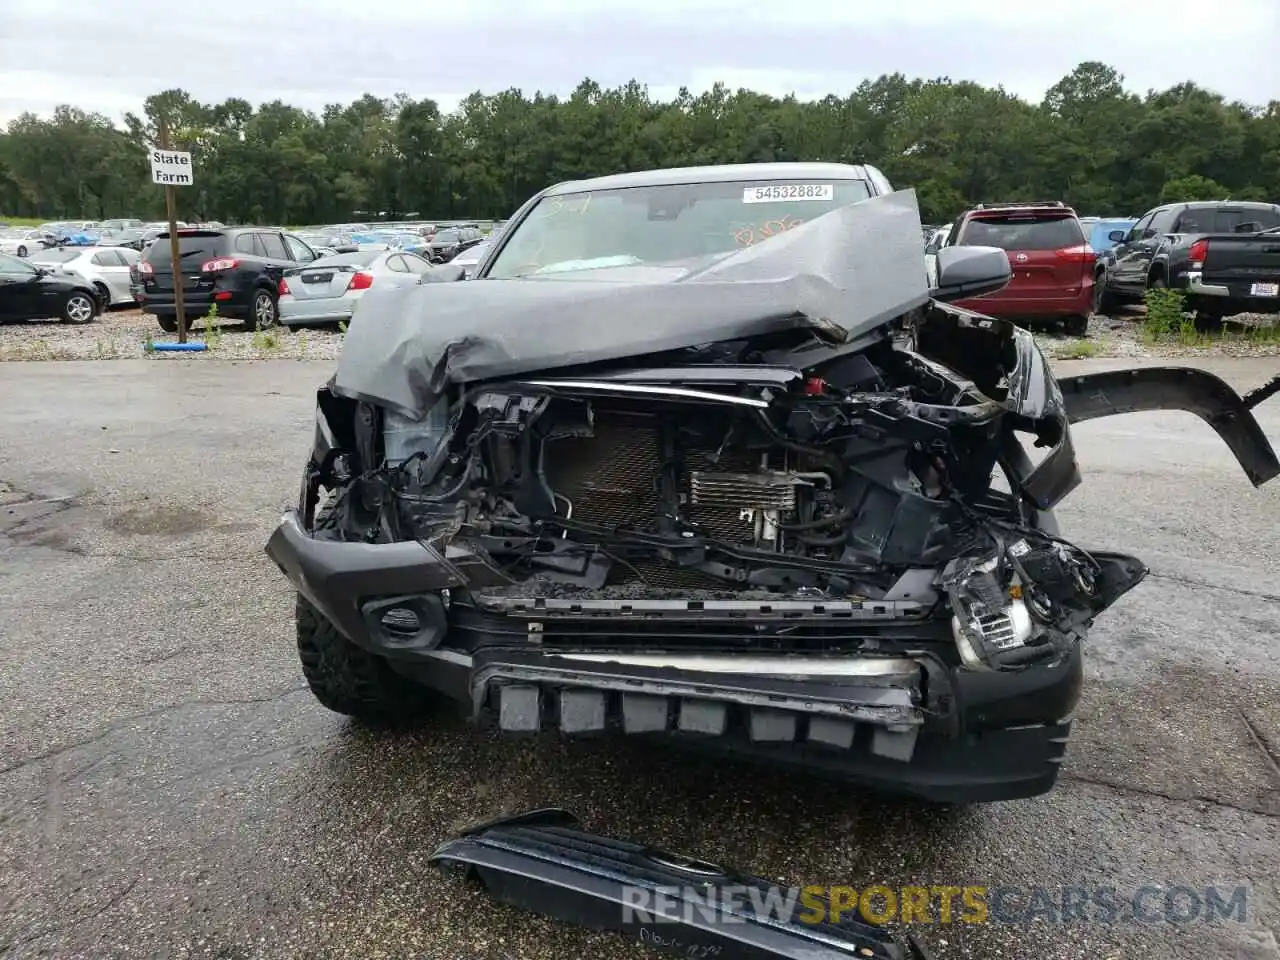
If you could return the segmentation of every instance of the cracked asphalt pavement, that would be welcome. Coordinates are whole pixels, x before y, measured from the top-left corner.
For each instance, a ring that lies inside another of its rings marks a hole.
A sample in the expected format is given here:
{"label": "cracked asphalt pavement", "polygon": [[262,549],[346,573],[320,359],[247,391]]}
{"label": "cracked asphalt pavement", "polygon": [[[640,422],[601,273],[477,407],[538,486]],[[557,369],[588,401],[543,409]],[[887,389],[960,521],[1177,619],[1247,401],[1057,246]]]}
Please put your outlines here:
{"label": "cracked asphalt pavement", "polygon": [[[1076,438],[1086,480],[1061,513],[1064,531],[1076,541],[1134,552],[1151,564],[1153,576],[1102,618],[1090,642],[1088,680],[1061,783],[1044,798],[951,811],[870,797],[848,787],[621,743],[507,740],[472,728],[446,710],[415,731],[371,732],[321,708],[304,688],[292,642],[292,597],[261,545],[293,495],[312,430],[314,390],[330,373],[326,362],[133,362],[7,363],[0,391],[0,957],[315,957],[544,958],[649,956],[641,947],[498,907],[439,877],[426,860],[437,844],[467,821],[549,804],[573,809],[589,829],[652,842],[795,884],[928,884],[1045,887],[1112,885],[1123,895],[1147,885],[1249,888],[1245,921],[936,924],[919,930],[940,958],[1280,957],[1280,772],[1276,760],[1280,739],[1280,482],[1254,491],[1218,437],[1188,413],[1143,414],[1080,425]],[[1274,361],[1218,360],[1205,364],[1245,390],[1274,374]],[[1270,436],[1280,441],[1280,398],[1257,411]],[[1067,372],[1123,366],[1125,361],[1063,363]]]}

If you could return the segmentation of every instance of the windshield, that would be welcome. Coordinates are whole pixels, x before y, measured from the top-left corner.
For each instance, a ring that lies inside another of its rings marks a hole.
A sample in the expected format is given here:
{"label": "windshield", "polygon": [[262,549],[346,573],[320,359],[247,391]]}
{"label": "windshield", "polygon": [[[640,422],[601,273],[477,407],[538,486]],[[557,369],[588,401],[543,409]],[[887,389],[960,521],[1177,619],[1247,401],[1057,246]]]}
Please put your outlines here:
{"label": "windshield", "polygon": [[789,183],[715,182],[623,188],[544,197],[515,228],[487,273],[494,278],[642,263],[655,263],[721,254],[755,244],[847,204],[867,199],[871,194],[862,179],[819,183]]}
{"label": "windshield", "polygon": [[457,242],[459,238],[459,232],[454,229],[446,229],[436,232],[434,239],[438,242]]}
{"label": "windshield", "polygon": [[1280,208],[1189,208],[1182,213],[1175,228],[1178,233],[1221,233],[1254,232],[1280,226]]}
{"label": "windshield", "polygon": [[[184,263],[181,269],[187,269],[185,263],[193,261],[198,263],[201,257],[217,257],[224,247],[224,234],[214,231],[186,231],[178,233],[179,253]],[[148,248],[145,258],[150,264],[170,266],[172,262],[170,237],[165,231],[156,237],[157,242]]]}
{"label": "windshield", "polygon": [[81,255],[82,250],[54,249],[35,252],[30,258],[33,262],[54,263],[63,263],[68,262],[77,258]]}
{"label": "windshield", "polygon": [[0,273],[21,275],[25,276],[34,274],[36,269],[24,260],[0,254]]}
{"label": "windshield", "polygon": [[1079,223],[1074,217],[1060,215],[1015,213],[1014,214],[974,218],[969,221],[958,242],[961,246],[994,246],[1005,250],[1042,251],[1068,248],[1082,244],[1086,241]]}

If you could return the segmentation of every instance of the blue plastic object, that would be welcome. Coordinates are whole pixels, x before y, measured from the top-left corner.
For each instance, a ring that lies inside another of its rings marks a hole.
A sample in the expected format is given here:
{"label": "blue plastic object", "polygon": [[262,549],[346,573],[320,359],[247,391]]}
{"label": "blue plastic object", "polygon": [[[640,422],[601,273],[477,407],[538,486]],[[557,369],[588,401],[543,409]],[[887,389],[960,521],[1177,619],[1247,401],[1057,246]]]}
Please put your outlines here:
{"label": "blue plastic object", "polygon": [[152,347],[155,351],[174,352],[196,352],[208,350],[207,344],[200,341],[186,342],[188,343],[168,342],[153,342]]}
{"label": "blue plastic object", "polygon": [[1102,219],[1092,224],[1089,244],[1096,253],[1101,253],[1114,247],[1115,243],[1109,239],[1109,233],[1118,230],[1128,231],[1137,221],[1136,219],[1124,218],[1111,218],[1109,219]]}

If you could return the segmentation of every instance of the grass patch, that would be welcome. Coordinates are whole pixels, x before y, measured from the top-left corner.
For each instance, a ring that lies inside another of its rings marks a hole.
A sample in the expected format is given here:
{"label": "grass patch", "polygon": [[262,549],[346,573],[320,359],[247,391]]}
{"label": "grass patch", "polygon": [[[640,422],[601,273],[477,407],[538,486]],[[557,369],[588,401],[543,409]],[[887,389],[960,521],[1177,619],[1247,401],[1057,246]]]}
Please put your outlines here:
{"label": "grass patch", "polygon": [[0,223],[6,223],[14,227],[36,227],[49,221],[44,219],[34,218],[11,217],[6,215],[0,214]]}
{"label": "grass patch", "polygon": [[17,343],[0,349],[0,360],[7,361],[50,361],[83,359],[73,350],[66,347],[55,347],[42,338],[28,343]]}
{"label": "grass patch", "polygon": [[253,333],[252,344],[256,350],[274,352],[279,350],[281,345],[278,333],[274,329],[258,330]]}
{"label": "grass patch", "polygon": [[1214,331],[1198,330],[1194,318],[1185,311],[1185,299],[1182,293],[1165,288],[1149,289],[1145,295],[1147,311],[1142,330],[1143,340],[1149,344],[1173,344],[1189,348],[1206,348],[1215,345],[1247,345],[1258,346],[1280,343],[1280,323],[1233,323],[1229,317],[1221,329]]}
{"label": "grass patch", "polygon": [[213,303],[209,307],[207,312],[202,319],[202,328],[200,335],[210,352],[215,351],[221,345],[224,335],[220,322],[217,305]]}
{"label": "grass patch", "polygon": [[[1181,292],[1167,288],[1149,288],[1145,294],[1146,315],[1143,322],[1143,339],[1151,343],[1183,339],[1188,323],[1185,313],[1185,298]],[[1195,332],[1192,325],[1191,332]]]}
{"label": "grass patch", "polygon": [[1099,342],[1088,340],[1081,340],[1057,346],[1054,351],[1054,359],[1069,360],[1086,359],[1100,356],[1103,352],[1103,347]]}

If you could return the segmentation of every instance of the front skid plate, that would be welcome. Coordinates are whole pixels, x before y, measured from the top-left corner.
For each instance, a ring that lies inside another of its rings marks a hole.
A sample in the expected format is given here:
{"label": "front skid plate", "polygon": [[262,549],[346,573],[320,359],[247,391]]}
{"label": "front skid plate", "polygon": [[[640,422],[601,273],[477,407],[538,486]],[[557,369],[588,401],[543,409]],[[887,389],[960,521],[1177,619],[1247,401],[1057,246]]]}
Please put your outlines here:
{"label": "front skid plate", "polygon": [[808,923],[801,920],[812,900],[787,912],[766,909],[757,914],[752,905],[775,903],[782,892],[767,881],[695,859],[628,842],[581,832],[572,814],[551,808],[506,818],[472,828],[438,848],[430,859],[444,869],[455,869],[477,879],[499,901],[590,929],[616,931],[662,951],[700,960],[813,960],[931,960],[925,948],[912,936],[902,945],[885,929],[868,923],[850,912],[835,922]]}

